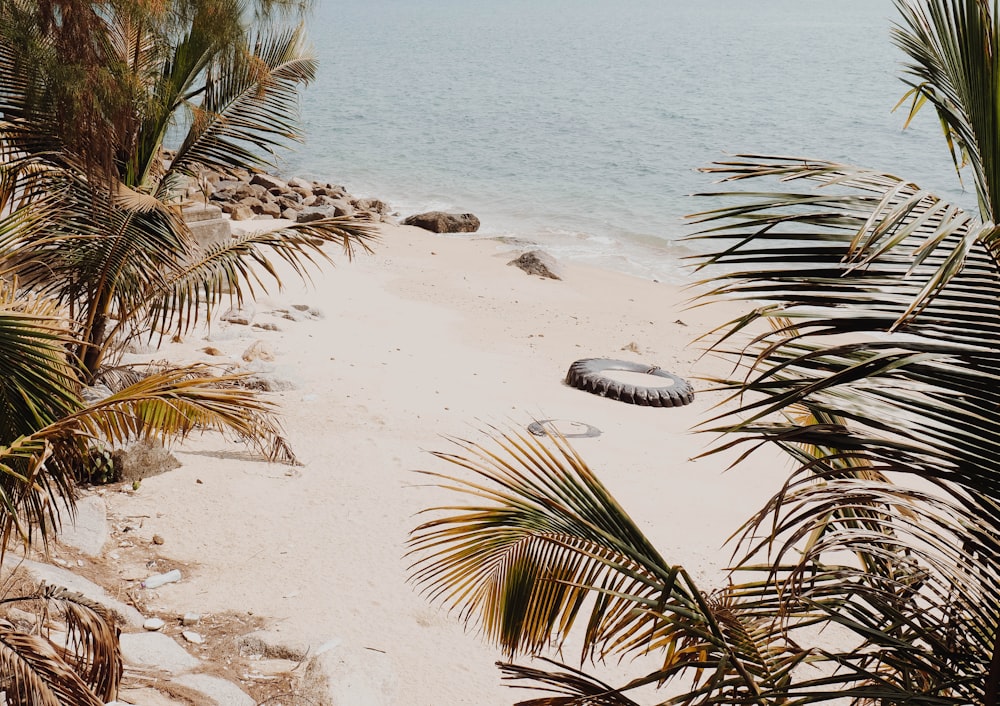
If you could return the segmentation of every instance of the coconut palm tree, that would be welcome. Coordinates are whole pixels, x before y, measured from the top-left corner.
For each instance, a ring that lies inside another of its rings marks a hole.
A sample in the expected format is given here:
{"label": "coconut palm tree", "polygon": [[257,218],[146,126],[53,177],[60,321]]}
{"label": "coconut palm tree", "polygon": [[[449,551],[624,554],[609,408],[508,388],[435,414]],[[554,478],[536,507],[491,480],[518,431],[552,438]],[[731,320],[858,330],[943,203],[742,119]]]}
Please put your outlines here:
{"label": "coconut palm tree", "polygon": [[582,660],[653,653],[658,667],[625,684],[610,686],[569,665],[501,665],[506,677],[553,693],[522,704],[631,704],[636,687],[657,685],[661,704],[773,704],[839,702],[862,704],[1000,704],[1000,431],[1000,268],[997,219],[1000,195],[1000,28],[996,3],[985,0],[897,0],[901,20],[892,37],[908,57],[904,80],[910,85],[914,111],[931,104],[940,118],[957,165],[969,164],[980,213],[969,213],[897,176],[818,160],[743,155],[706,169],[730,185],[761,179],[780,186],[709,194],[723,204],[692,217],[711,252],[696,259],[710,286],[704,297],[752,301],[754,310],[719,330],[711,349],[744,364],[741,377],[716,381],[731,397],[705,428],[725,433],[719,449],[774,445],[797,462],[786,482],[736,534],[734,569],[714,588],[696,585],[682,567],[659,555],[565,440],[538,441],[522,434],[493,432],[494,443],[466,442],[441,457],[465,470],[440,482],[474,499],[445,509],[413,531],[413,578],[432,599],[454,607],[510,656],[558,648],[578,624]]}
{"label": "coconut palm tree", "polygon": [[[22,287],[53,299],[70,310],[80,326],[78,357],[89,385],[132,337],[185,331],[225,299],[240,301],[268,280],[281,284],[272,256],[286,263],[299,275],[328,257],[323,245],[340,244],[350,257],[357,246],[367,250],[372,230],[349,218],[333,218],[271,232],[244,235],[207,249],[198,247],[177,208],[186,180],[206,168],[256,168],[269,165],[274,149],[301,137],[294,120],[298,87],[312,79],[316,66],[304,47],[301,28],[278,22],[281,6],[296,4],[274,0],[174,0],[170,2],[115,2],[3,0],[0,4],[0,212],[29,211],[27,227],[9,228],[0,239],[0,269],[19,278]],[[163,160],[163,144],[171,135],[178,148],[168,165]]]}
{"label": "coconut palm tree", "polygon": [[[48,545],[53,530],[58,529],[66,513],[72,515],[79,469],[91,462],[95,445],[119,446],[138,439],[165,441],[181,438],[196,430],[214,430],[242,440],[273,460],[295,461],[275,419],[274,407],[237,383],[239,376],[223,376],[203,365],[149,372],[104,399],[86,404],[80,399],[79,367],[68,361],[66,351],[74,347],[73,324],[53,301],[25,294],[14,282],[0,282],[0,439],[0,565],[6,552],[14,543],[26,548]],[[9,605],[35,605],[46,615],[29,632],[0,619],[0,689],[11,706],[46,704],[103,704],[115,698],[122,672],[118,635],[112,615],[82,597],[57,587],[44,586],[0,598],[0,618]]]}

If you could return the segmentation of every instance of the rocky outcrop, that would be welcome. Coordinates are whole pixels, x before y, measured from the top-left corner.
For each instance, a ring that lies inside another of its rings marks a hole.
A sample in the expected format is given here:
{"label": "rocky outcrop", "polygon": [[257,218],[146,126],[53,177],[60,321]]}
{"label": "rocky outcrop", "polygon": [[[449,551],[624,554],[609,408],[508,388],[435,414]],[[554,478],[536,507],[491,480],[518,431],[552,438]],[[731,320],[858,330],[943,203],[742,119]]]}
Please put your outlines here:
{"label": "rocky outcrop", "polygon": [[550,279],[561,280],[562,278],[558,273],[559,269],[555,258],[541,250],[531,250],[523,254],[506,264],[518,267],[528,274]]}
{"label": "rocky outcrop", "polygon": [[457,214],[438,211],[412,215],[404,220],[402,224],[416,226],[437,233],[467,233],[476,232],[480,226],[480,220],[473,214],[469,213]]}
{"label": "rocky outcrop", "polygon": [[[380,199],[352,197],[343,186],[295,177],[286,181],[271,174],[235,169],[225,172],[202,168],[196,179],[192,179],[186,191],[189,205],[184,207],[185,219],[194,229],[196,220],[187,214],[205,210],[216,213],[223,223],[219,209],[233,220],[249,220],[257,218],[283,218],[300,222],[321,218],[348,216],[371,221],[382,221],[390,217],[390,208]],[[219,236],[213,233],[208,236],[213,245]],[[308,218],[301,217],[305,209],[311,209]]]}

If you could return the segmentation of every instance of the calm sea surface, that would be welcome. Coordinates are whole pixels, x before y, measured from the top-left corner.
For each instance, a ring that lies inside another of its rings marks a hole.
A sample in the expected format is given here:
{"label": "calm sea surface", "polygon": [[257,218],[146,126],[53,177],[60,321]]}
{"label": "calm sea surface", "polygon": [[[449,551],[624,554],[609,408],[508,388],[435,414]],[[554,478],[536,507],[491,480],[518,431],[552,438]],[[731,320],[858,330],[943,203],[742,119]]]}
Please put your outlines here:
{"label": "calm sea surface", "polygon": [[432,209],[470,211],[481,217],[483,234],[515,236],[540,243],[555,255],[676,282],[680,275],[679,257],[690,251],[675,241],[688,231],[682,216],[709,205],[688,195],[713,188],[710,179],[695,169],[727,154],[748,151],[832,159],[890,171],[967,204],[975,200],[961,192],[935,118],[929,111],[904,133],[905,110],[890,112],[907,88],[898,80],[903,55],[890,43],[889,29],[897,14],[889,0],[326,0],[318,0],[309,30],[321,65],[320,75],[302,99],[307,145],[283,159],[282,172],[344,183],[354,194],[384,197],[402,215]]}

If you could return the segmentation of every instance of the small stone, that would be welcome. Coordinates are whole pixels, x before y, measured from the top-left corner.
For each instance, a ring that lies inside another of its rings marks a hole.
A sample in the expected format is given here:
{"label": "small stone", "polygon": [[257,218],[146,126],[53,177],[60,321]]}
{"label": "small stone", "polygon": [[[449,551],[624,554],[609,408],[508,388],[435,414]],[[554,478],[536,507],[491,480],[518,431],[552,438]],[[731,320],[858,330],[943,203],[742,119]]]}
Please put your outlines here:
{"label": "small stone", "polygon": [[204,644],[204,639],[199,633],[192,631],[182,631],[182,637],[188,642],[194,644]]}
{"label": "small stone", "polygon": [[164,538],[158,534],[154,534],[152,538],[153,544],[158,545],[163,545],[165,542]]}
{"label": "small stone", "polygon": [[202,349],[204,353],[205,353],[211,356],[221,356],[225,354],[217,348],[209,346]]}
{"label": "small stone", "polygon": [[226,311],[220,318],[222,321],[237,325],[249,325],[252,321],[255,313],[252,307],[248,306],[241,308],[232,308]]}
{"label": "small stone", "polygon": [[153,617],[148,619],[143,622],[143,628],[148,631],[155,632],[160,630],[164,627],[165,623],[162,619],[157,618]]}
{"label": "small stone", "polygon": [[195,625],[199,623],[201,619],[201,615],[196,613],[189,612],[184,614],[182,618],[182,625],[186,626],[190,626]]}
{"label": "small stone", "polygon": [[258,340],[253,342],[242,354],[242,359],[247,362],[252,362],[256,360],[260,360],[269,362],[275,359],[274,353],[270,346],[266,343]]}

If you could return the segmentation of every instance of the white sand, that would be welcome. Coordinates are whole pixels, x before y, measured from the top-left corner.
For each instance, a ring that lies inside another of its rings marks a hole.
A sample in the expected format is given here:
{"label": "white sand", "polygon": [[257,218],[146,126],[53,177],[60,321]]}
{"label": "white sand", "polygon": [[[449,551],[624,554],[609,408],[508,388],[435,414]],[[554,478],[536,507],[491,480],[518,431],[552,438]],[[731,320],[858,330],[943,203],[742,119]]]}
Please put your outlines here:
{"label": "white sand", "polygon": [[[108,493],[112,514],[120,518],[148,515],[137,534],[144,542],[156,532],[166,541],[157,551],[185,572],[185,580],[160,589],[152,602],[164,612],[251,611],[283,634],[303,636],[316,646],[334,638],[355,654],[379,655],[377,665],[392,674],[397,702],[416,706],[509,704],[526,695],[501,685],[493,663],[500,655],[445,612],[426,603],[406,581],[405,540],[421,508],[452,501],[442,490],[414,487],[424,482],[413,469],[452,470],[425,452],[449,447],[442,434],[479,437],[480,422],[523,425],[535,418],[571,419],[595,425],[603,435],[573,442],[665,556],[687,566],[709,588],[720,583],[728,552],[719,550],[725,539],[761,501],[785,468],[769,468],[765,459],[724,475],[725,458],[688,461],[712,441],[707,434],[692,435],[688,429],[705,418],[717,396],[701,395],[691,407],[657,410],[620,403],[569,388],[561,382],[571,361],[585,357],[612,357],[649,362],[686,376],[720,365],[702,360],[689,342],[710,328],[705,310],[683,311],[684,294],[669,286],[602,271],[566,266],[564,281],[543,280],[504,264],[509,258],[488,241],[434,235],[414,228],[384,226],[376,253],[316,275],[313,290],[289,280],[285,292],[257,301],[255,321],[277,323],[279,332],[216,324],[208,342],[198,333],[181,344],[167,344],[159,354],[175,360],[210,359],[198,349],[212,345],[234,363],[255,339],[273,347],[277,373],[295,380],[297,389],[269,395],[280,403],[286,432],[304,466],[293,469],[250,459],[244,449],[211,437],[196,438],[174,451],[183,467],[144,481],[138,493]],[[308,304],[324,312],[323,320],[290,322],[266,313],[293,304]],[[734,310],[706,312],[719,320]],[[635,342],[640,354],[622,349]]]}

